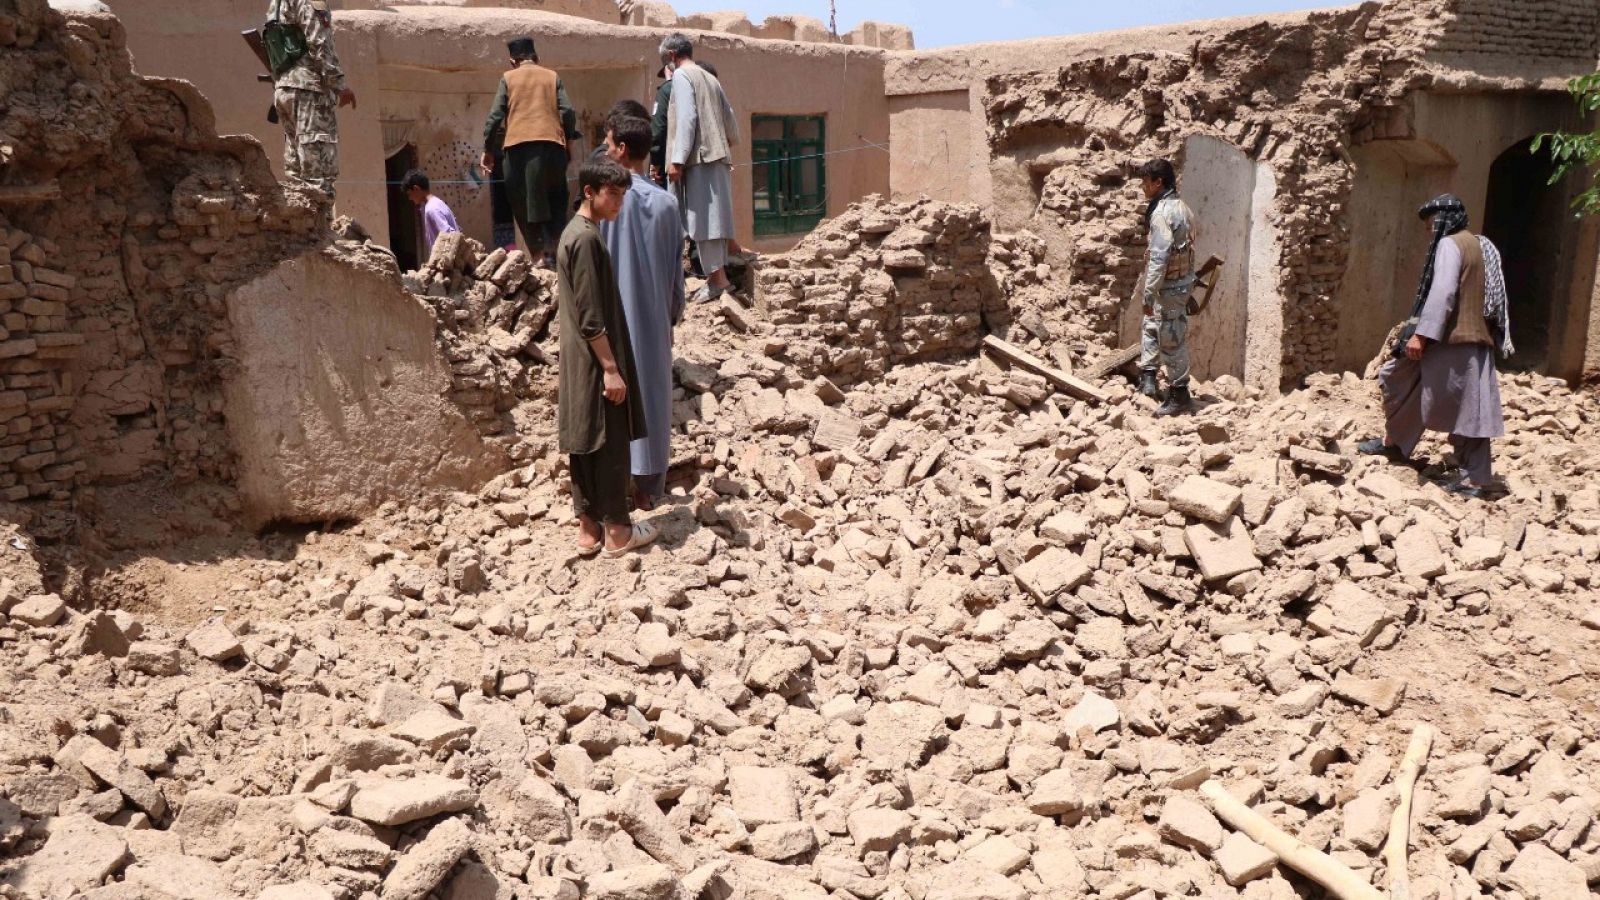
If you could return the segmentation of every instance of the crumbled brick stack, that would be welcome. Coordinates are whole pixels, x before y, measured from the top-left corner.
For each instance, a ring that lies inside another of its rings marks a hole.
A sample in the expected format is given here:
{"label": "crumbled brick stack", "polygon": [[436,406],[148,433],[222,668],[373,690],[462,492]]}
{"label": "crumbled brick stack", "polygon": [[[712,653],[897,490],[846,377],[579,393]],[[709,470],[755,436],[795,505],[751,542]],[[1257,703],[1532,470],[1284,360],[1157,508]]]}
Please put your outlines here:
{"label": "crumbled brick stack", "polygon": [[51,266],[58,265],[61,249],[49,241],[36,241],[25,231],[0,227],[0,369],[4,390],[0,392],[0,422],[5,427],[0,439],[0,497],[13,501],[42,497],[65,498],[82,467],[80,450],[66,423],[72,407],[71,376],[65,370],[84,344],[84,336],[69,329],[67,305],[78,279]]}
{"label": "crumbled brick stack", "polygon": [[1600,55],[1600,5],[1590,0],[1519,0],[1509,3],[1498,0],[1451,0],[1447,5],[1451,15],[1435,45],[1437,53],[1487,54],[1530,59],[1581,60],[1591,65]]}
{"label": "crumbled brick stack", "polygon": [[454,387],[451,396],[486,437],[508,433],[506,414],[529,393],[532,383],[543,375],[546,382],[552,381],[546,355],[537,342],[549,337],[556,308],[555,274],[534,267],[526,252],[500,248],[487,252],[481,243],[458,232],[440,236],[423,267],[402,277],[407,288],[433,305],[438,317],[440,339],[451,366]]}
{"label": "crumbled brick stack", "polygon": [[975,352],[985,332],[1004,330],[1012,316],[1006,298],[1047,278],[1042,244],[1024,236],[993,236],[988,216],[975,205],[922,201],[886,203],[871,196],[813,232],[790,253],[765,259],[758,280],[758,297],[783,348],[776,356],[809,376],[821,375],[846,383],[880,375],[898,364],[949,358]]}

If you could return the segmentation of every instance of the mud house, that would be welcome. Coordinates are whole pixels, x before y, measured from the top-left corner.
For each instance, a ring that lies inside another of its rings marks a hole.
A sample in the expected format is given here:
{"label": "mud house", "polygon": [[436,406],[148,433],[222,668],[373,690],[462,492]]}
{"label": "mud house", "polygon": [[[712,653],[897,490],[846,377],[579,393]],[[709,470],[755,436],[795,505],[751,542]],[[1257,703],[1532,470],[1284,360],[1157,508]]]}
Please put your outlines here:
{"label": "mud house", "polygon": [[[619,96],[650,98],[656,43],[669,27],[696,29],[704,57],[717,63],[751,135],[738,152],[739,228],[765,250],[787,248],[821,219],[872,193],[976,202],[1005,230],[1028,229],[1044,239],[1064,318],[1089,323],[1104,345],[1126,345],[1137,326],[1128,298],[1138,264],[1137,199],[1123,173],[1139,157],[1167,153],[1183,162],[1185,191],[1207,223],[1202,251],[1229,259],[1215,307],[1196,327],[1197,371],[1275,389],[1317,371],[1361,369],[1410,302],[1427,237],[1411,213],[1427,197],[1449,190],[1465,198],[1479,226],[1504,248],[1511,272],[1520,366],[1570,379],[1600,374],[1600,303],[1595,303],[1598,227],[1565,213],[1577,183],[1548,186],[1549,162],[1529,152],[1538,133],[1583,124],[1564,88],[1600,60],[1600,10],[1587,0],[1545,0],[1508,5],[1472,0],[1397,0],[1305,13],[1192,23],[1115,33],[916,51],[906,29],[870,23],[836,40],[816,21],[792,16],[754,25],[739,13],[681,16],[662,4],[641,4],[623,25],[610,2],[503,0],[499,4],[399,4],[340,12],[340,51],[363,103],[344,118],[343,208],[404,252],[411,218],[398,193],[384,186],[412,163],[429,169],[471,234],[486,239],[492,222],[487,192],[471,163],[506,37],[532,32],[546,60],[563,72],[583,117],[586,149],[607,106]],[[254,133],[275,151],[279,139],[259,118],[267,96],[234,32],[260,18],[259,2],[217,4],[228,12],[198,21],[167,0],[115,0],[142,70],[191,79],[216,101],[222,128]],[[768,158],[812,157],[783,166],[761,165],[751,151]]]}

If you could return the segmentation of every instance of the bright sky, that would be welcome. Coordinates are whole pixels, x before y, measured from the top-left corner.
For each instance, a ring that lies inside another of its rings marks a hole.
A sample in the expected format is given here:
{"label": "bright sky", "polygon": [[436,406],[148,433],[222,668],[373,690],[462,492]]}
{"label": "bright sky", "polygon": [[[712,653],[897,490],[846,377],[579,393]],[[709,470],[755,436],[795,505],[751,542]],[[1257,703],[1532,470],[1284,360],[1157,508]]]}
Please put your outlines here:
{"label": "bright sky", "polygon": [[[846,33],[865,18],[911,25],[919,49],[966,43],[1085,33],[1191,20],[1340,6],[1343,0],[1121,0],[943,0],[837,0],[839,32]],[[829,16],[829,0],[729,0],[722,6],[680,0],[673,5],[683,12],[731,8],[744,10],[754,23],[774,14],[804,14],[827,23]]]}

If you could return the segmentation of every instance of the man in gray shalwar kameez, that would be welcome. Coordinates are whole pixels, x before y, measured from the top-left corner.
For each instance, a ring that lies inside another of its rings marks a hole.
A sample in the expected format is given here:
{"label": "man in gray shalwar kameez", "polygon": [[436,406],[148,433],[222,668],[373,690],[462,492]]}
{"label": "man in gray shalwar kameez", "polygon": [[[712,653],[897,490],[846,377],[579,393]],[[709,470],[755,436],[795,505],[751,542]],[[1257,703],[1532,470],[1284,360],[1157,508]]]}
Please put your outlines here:
{"label": "man in gray shalwar kameez", "polygon": [[1491,242],[1467,231],[1468,215],[1460,199],[1447,194],[1422,207],[1420,217],[1433,223],[1434,239],[1414,312],[1415,332],[1380,370],[1386,421],[1386,437],[1362,442],[1360,451],[1397,460],[1411,457],[1425,429],[1446,432],[1463,474],[1449,489],[1464,496],[1481,497],[1489,490],[1493,476],[1490,441],[1505,434],[1494,356],[1497,348],[1508,355],[1512,352],[1506,296],[1499,255]]}
{"label": "man in gray shalwar kameez", "polygon": [[731,147],[738,143],[738,124],[719,79],[694,63],[692,42],[677,32],[661,42],[661,59],[672,76],[672,90],[668,110],[667,141],[667,177],[678,186],[688,234],[696,243],[707,285],[694,296],[696,301],[716,299],[730,288],[726,271],[729,239],[734,237]]}
{"label": "man in gray shalwar kameez", "polygon": [[664,494],[670,457],[673,377],[672,370],[673,327],[681,318],[685,302],[682,252],[684,235],[677,199],[646,177],[651,151],[651,124],[643,118],[617,117],[611,120],[607,136],[607,154],[632,172],[632,182],[616,221],[601,224],[614,266],[631,339],[637,382],[635,387],[644,408],[648,437],[633,441],[630,448],[635,507],[650,511]]}

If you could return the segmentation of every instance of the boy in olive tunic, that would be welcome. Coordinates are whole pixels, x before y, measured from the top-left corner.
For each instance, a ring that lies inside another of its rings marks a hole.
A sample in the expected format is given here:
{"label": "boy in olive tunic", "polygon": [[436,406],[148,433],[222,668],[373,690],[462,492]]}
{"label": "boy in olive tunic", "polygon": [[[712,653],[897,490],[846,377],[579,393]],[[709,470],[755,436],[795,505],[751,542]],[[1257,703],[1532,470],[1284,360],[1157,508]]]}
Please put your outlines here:
{"label": "boy in olive tunic", "polygon": [[583,203],[562,234],[557,250],[560,339],[559,392],[559,449],[569,455],[572,496],[580,528],[578,551],[587,557],[603,551],[607,557],[616,557],[653,542],[658,532],[648,523],[629,524],[630,441],[646,436],[646,418],[638,395],[631,342],[610,254],[597,223],[616,219],[631,183],[631,173],[609,158],[585,163],[578,178]]}

